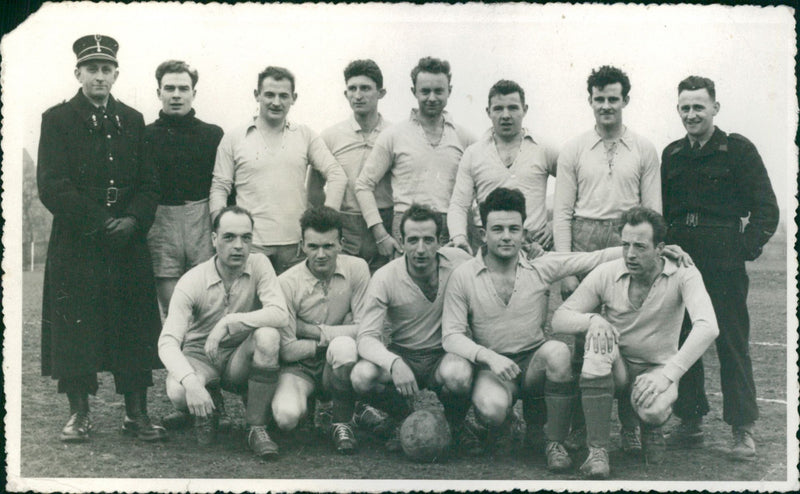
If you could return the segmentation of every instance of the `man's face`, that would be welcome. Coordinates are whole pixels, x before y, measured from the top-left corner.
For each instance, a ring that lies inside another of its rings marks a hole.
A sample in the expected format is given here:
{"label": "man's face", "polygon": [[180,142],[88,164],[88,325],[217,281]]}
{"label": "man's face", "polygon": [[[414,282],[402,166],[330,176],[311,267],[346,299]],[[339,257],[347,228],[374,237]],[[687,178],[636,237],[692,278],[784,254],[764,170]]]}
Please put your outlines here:
{"label": "man's face", "polygon": [[321,279],[328,279],[335,271],[338,254],[342,251],[342,247],[339,233],[337,228],[323,233],[317,231],[312,228],[307,228],[303,233],[303,237],[302,248],[307,257],[307,266],[314,276]]}
{"label": "man's face", "polygon": [[487,109],[487,113],[492,122],[494,132],[496,135],[507,139],[515,137],[521,133],[523,119],[527,112],[528,106],[523,104],[519,93],[515,92],[507,95],[497,94],[492,96]]}
{"label": "man's face", "polygon": [[659,268],[660,264],[659,258],[664,247],[663,241],[655,246],[653,242],[653,228],[649,223],[645,222],[636,225],[625,224],[621,233],[621,239],[623,250],[623,257],[625,264],[632,276],[647,276],[652,274]]}
{"label": "man's face", "polygon": [[216,232],[212,232],[212,241],[216,250],[217,256],[220,263],[224,266],[230,269],[235,269],[239,268],[245,264],[249,254],[253,236],[251,221],[247,215],[230,212],[226,212],[220,219],[219,226]]}
{"label": "man's face", "polygon": [[602,88],[592,87],[592,93],[589,99],[590,104],[593,110],[597,125],[604,127],[614,127],[622,124],[622,111],[630,99],[622,96],[622,84],[618,82],[607,85]]}
{"label": "man's face", "polygon": [[191,110],[193,101],[197,91],[193,89],[190,75],[186,72],[178,73],[167,73],[162,76],[160,88],[157,89],[157,93],[162,103],[162,110],[166,115],[181,116],[186,115]]}
{"label": "man's face", "polygon": [[292,84],[290,80],[285,78],[278,80],[268,77],[262,80],[260,89],[255,92],[255,96],[256,100],[259,104],[259,112],[260,116],[269,122],[280,123],[284,121],[291,107],[295,102],[297,95],[292,92]]}
{"label": "man's face", "polygon": [[435,74],[426,72],[420,72],[417,76],[415,86],[411,89],[418,102],[418,107],[421,114],[427,117],[434,118],[439,116],[446,107],[451,88],[446,75],[439,73]]}
{"label": "man's face", "polygon": [[111,89],[117,78],[119,72],[117,66],[110,62],[98,61],[90,61],[77,66],[74,72],[76,78],[81,83],[84,94],[93,101],[102,102],[109,96]]}
{"label": "man's face", "polygon": [[378,104],[379,100],[385,95],[386,91],[384,88],[378,89],[374,80],[364,75],[350,77],[346,82],[346,90],[343,92],[355,115],[369,115],[377,112]]}
{"label": "man's face", "polygon": [[435,222],[433,220],[415,221],[411,219],[406,219],[404,227],[403,248],[409,264],[413,268],[418,271],[424,271],[430,268],[436,262],[436,254],[439,248]]}
{"label": "man's face", "polygon": [[495,258],[504,260],[513,259],[518,256],[522,243],[524,235],[524,231],[522,217],[520,213],[516,211],[490,211],[487,216],[487,223],[484,234],[484,241],[487,246],[487,252]]}
{"label": "man's face", "polygon": [[709,137],[713,133],[714,127],[713,120],[719,110],[719,103],[712,100],[706,88],[692,90],[685,90],[680,93],[677,109],[683,124],[688,134],[693,137],[700,140],[704,140]]}

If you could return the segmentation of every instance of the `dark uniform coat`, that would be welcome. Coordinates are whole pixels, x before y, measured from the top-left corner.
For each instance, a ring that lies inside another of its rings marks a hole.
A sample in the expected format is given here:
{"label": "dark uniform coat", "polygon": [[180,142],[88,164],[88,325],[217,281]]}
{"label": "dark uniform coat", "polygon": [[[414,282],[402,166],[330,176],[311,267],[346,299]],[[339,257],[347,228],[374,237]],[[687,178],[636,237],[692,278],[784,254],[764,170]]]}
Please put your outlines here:
{"label": "dark uniform coat", "polygon": [[[715,311],[720,331],[716,344],[720,365],[724,422],[736,426],[750,424],[758,418],[755,386],[749,352],[749,316],[747,308],[748,279],[744,262],[756,259],[778,226],[779,209],[766,169],[754,145],[746,137],[716,129],[709,140],[699,151],[692,151],[687,137],[667,145],[662,156],[662,195],[664,216],[669,226],[667,238],[669,243],[676,243],[691,255],[701,273]],[[692,419],[706,414],[709,408],[704,386],[704,372],[702,358],[686,372],[679,383],[679,395],[672,412],[681,419]],[[679,343],[684,342],[692,327],[690,319],[685,317]],[[748,219],[747,226],[741,230],[741,217]]]}
{"label": "dark uniform coat", "polygon": [[[158,198],[158,183],[152,164],[141,160],[144,125],[142,114],[109,96],[105,115],[79,91],[75,97],[43,113],[37,173],[40,200],[54,216],[45,270],[42,323],[42,373],[57,378],[77,377],[103,370],[126,372],[148,371],[159,364],[156,347],[160,324],[150,257],[145,236],[153,221]],[[129,215],[137,219],[135,232],[125,244],[115,245],[105,236],[104,223],[110,219]]]}

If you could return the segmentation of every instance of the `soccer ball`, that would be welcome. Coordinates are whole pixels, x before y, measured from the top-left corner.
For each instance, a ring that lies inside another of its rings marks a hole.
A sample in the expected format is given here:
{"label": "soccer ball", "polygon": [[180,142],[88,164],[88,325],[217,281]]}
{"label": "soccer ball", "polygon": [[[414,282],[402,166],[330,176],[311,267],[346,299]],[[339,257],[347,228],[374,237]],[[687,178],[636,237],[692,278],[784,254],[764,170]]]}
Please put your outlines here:
{"label": "soccer ball", "polygon": [[443,458],[451,441],[451,433],[450,428],[442,412],[429,410],[419,410],[406,417],[399,431],[400,443],[405,454],[414,461],[427,463],[434,462]]}

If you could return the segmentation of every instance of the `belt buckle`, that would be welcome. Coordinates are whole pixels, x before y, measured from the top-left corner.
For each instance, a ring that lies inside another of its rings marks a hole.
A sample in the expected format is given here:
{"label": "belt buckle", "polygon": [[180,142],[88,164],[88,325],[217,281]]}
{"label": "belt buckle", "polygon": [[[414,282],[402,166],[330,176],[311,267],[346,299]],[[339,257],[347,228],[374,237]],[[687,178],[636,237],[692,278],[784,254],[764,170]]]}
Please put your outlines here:
{"label": "belt buckle", "polygon": [[692,227],[696,227],[698,223],[698,213],[687,213],[686,219],[686,223],[687,225]]}
{"label": "belt buckle", "polygon": [[111,186],[113,187],[108,187],[106,190],[106,201],[108,205],[113,204],[117,202],[118,198],[118,188]]}

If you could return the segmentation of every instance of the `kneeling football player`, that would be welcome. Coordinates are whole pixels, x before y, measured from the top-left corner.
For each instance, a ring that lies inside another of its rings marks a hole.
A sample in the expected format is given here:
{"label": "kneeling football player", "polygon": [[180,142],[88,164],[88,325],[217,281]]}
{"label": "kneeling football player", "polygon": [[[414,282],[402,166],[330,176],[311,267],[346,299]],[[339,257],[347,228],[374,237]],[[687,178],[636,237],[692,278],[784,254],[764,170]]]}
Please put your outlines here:
{"label": "kneeling football player", "polygon": [[217,255],[188,271],[177,283],[159,341],[159,355],[168,372],[166,383],[167,395],[177,409],[193,414],[198,442],[205,444],[213,443],[218,417],[219,388],[238,389],[247,386],[245,419],[248,427],[248,446],[259,457],[275,457],[279,450],[266,431],[270,412],[270,404],[277,385],[280,335],[276,328],[286,325],[288,317],[283,295],[275,273],[268,259],[261,254],[249,254],[253,233],[253,219],[248,211],[234,205],[223,209],[213,223],[212,241]]}
{"label": "kneeling football player", "polygon": [[[696,267],[679,266],[663,256],[666,225],[660,214],[645,207],[634,207],[623,214],[622,242],[623,258],[603,264],[588,275],[577,289],[554,314],[551,324],[555,333],[587,334],[583,367],[580,378],[583,410],[586,418],[588,457],[580,469],[582,475],[592,478],[607,478],[610,474],[608,454],[611,410],[615,394],[619,398],[620,418],[624,417],[626,408],[641,421],[641,441],[622,430],[623,449],[631,449],[630,442],[638,443],[649,463],[660,463],[666,446],[660,427],[668,419],[677,396],[679,379],[715,340],[718,330],[714,310],[700,273]],[[686,309],[692,322],[691,332],[679,351],[677,342]],[[592,312],[598,305],[604,308],[602,315]]]}
{"label": "kneeling football player", "polygon": [[281,358],[283,363],[272,408],[276,424],[283,430],[293,430],[307,413],[308,398],[332,397],[330,436],[337,451],[346,454],[354,452],[357,444],[352,427],[354,397],[350,379],[350,372],[357,359],[355,338],[357,326],[369,280],[369,267],[362,258],[342,254],[342,220],[340,214],[331,208],[322,206],[305,211],[300,221],[302,247],[307,261],[296,265],[280,275],[279,279],[286,301],[289,313],[289,323],[281,328]]}

